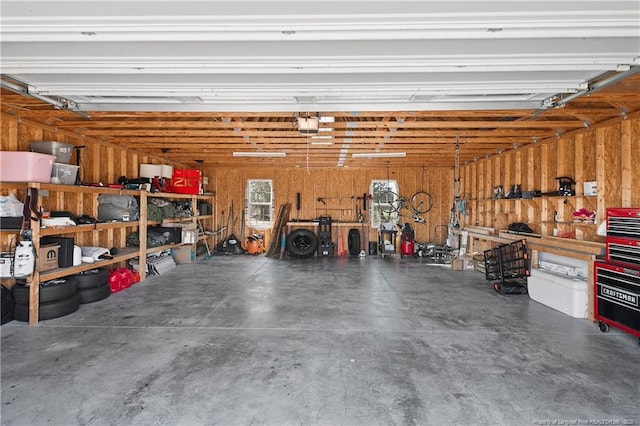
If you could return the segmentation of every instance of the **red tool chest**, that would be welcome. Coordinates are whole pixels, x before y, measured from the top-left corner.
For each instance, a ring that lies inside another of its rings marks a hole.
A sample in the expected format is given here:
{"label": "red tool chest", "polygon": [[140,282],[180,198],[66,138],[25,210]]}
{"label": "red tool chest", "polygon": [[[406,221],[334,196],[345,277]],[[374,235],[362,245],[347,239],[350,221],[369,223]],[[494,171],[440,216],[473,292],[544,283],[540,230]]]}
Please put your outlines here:
{"label": "red tool chest", "polygon": [[636,336],[640,338],[640,270],[622,267],[605,262],[595,262],[595,308],[596,318],[599,322],[601,331],[607,331],[609,325],[613,326]]}
{"label": "red tool chest", "polygon": [[594,263],[595,290],[594,295],[595,318],[599,323],[600,331],[607,332],[610,325],[640,338],[640,208],[607,208],[606,261],[598,261]]}

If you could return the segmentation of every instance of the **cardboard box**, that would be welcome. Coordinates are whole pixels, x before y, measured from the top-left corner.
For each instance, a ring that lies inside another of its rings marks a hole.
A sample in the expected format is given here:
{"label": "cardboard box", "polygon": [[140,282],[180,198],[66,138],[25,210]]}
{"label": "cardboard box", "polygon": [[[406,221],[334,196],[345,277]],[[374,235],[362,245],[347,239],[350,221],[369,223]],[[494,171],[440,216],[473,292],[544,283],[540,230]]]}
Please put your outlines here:
{"label": "cardboard box", "polygon": [[468,255],[462,255],[452,259],[451,264],[451,269],[457,271],[470,270],[474,270],[474,260],[472,256]]}
{"label": "cardboard box", "polygon": [[63,237],[45,236],[40,239],[40,243],[41,247],[52,244],[56,244],[60,246],[58,257],[58,263],[57,267],[63,268],[64,267],[69,267],[73,266],[74,237]]}
{"label": "cardboard box", "polygon": [[50,244],[41,246],[38,256],[38,270],[41,272],[47,271],[58,268],[58,252],[60,245],[58,244]]}
{"label": "cardboard box", "polygon": [[195,251],[193,247],[187,246],[176,247],[172,248],[172,255],[176,264],[189,264],[195,262]]}

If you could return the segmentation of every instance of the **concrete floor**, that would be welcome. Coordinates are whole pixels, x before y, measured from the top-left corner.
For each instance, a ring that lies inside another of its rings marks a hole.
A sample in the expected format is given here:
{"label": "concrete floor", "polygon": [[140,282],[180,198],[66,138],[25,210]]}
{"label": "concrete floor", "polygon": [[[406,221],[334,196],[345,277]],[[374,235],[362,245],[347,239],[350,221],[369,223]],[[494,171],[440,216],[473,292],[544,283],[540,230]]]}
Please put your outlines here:
{"label": "concrete floor", "polygon": [[397,258],[278,260],[247,256],[222,256],[183,266],[147,280],[96,304],[83,305],[76,313],[31,327],[14,321],[1,327],[1,421],[2,425],[145,424],[193,425],[429,425],[640,424],[640,349],[637,338],[615,330],[604,335],[591,322],[571,318],[529,299],[527,295],[503,296],[496,294],[480,272],[452,272],[448,267],[428,265],[419,260]]}

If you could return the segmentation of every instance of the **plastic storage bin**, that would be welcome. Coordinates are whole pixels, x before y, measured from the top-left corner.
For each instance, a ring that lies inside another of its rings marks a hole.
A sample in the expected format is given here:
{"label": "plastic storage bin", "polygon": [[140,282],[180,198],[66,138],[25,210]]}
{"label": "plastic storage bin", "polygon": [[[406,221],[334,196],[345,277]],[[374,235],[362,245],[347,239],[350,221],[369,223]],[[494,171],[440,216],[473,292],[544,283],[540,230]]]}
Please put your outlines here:
{"label": "plastic storage bin", "polygon": [[0,181],[9,182],[33,182],[50,183],[52,168],[56,158],[54,155],[22,151],[0,151]]}
{"label": "plastic storage bin", "polygon": [[39,142],[31,142],[30,145],[31,151],[39,153],[42,153],[56,156],[56,162],[59,163],[69,164],[71,159],[72,154],[74,145],[62,143],[55,141],[41,141]]}
{"label": "plastic storage bin", "polygon": [[56,183],[68,185],[74,185],[76,181],[77,171],[78,173],[79,166],[58,163],[54,163],[52,168],[51,177],[51,183]]}

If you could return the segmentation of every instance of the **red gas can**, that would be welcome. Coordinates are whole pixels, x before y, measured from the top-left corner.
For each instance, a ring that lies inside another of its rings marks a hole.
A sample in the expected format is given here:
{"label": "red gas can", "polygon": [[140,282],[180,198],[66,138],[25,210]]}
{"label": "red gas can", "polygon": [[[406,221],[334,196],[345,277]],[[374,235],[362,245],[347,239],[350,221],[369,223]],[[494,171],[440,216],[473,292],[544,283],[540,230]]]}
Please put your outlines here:
{"label": "red gas can", "polygon": [[121,284],[121,276],[117,269],[113,269],[109,274],[108,279],[108,283],[110,287],[111,292],[113,293],[118,292],[123,289],[122,285]]}
{"label": "red gas can", "polygon": [[133,284],[133,276],[132,271],[126,268],[116,268],[109,273],[108,282],[112,293],[120,291],[129,287]]}
{"label": "red gas can", "polygon": [[130,288],[133,283],[132,274],[131,270],[130,270],[126,268],[116,268],[119,272],[120,276],[120,280],[121,286],[124,290],[124,288]]}

